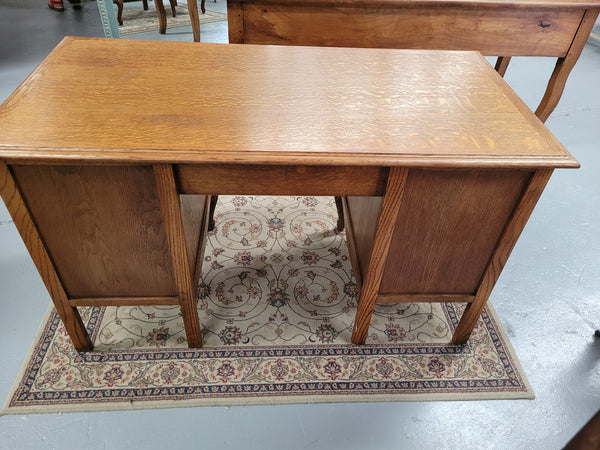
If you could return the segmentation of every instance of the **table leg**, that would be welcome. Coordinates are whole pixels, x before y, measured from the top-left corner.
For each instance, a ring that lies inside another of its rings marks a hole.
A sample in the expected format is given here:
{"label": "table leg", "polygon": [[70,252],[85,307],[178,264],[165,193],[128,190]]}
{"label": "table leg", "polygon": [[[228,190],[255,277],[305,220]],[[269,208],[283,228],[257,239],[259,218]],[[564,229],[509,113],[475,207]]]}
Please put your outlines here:
{"label": "table leg", "polygon": [[399,211],[409,170],[408,168],[392,167],[390,171],[382,207],[377,226],[377,230],[366,276],[361,291],[352,336],[352,343],[361,345],[365,343],[383,275],[383,272]]}
{"label": "table leg", "polygon": [[124,5],[123,4],[123,0],[114,0],[114,2],[115,4],[116,2],[118,11],[117,16],[117,20],[120,26],[121,25],[122,26],[123,25],[123,21],[122,17]]}
{"label": "table leg", "polygon": [[165,34],[166,32],[167,21],[166,20],[166,12],[164,6],[163,0],[155,0],[155,3],[158,15],[159,21],[159,33],[161,34]]}
{"label": "table leg", "polygon": [[499,74],[500,76],[504,77],[506,71],[511,59],[511,57],[501,56],[497,58],[497,63],[496,61],[495,69]]}
{"label": "table leg", "polygon": [[176,11],[177,1],[175,0],[170,0],[170,4],[172,12],[172,16],[175,17],[176,17]]}
{"label": "table leg", "polygon": [[336,230],[339,232],[343,231],[345,225],[344,221],[343,206],[343,201],[342,197],[336,196],[333,198],[335,199],[336,209],[338,214],[338,218],[336,226]]}
{"label": "table leg", "polygon": [[214,195],[210,196],[209,218],[208,225],[208,231],[212,231],[215,227],[216,223],[215,225],[214,215],[218,199],[218,195]]}
{"label": "table leg", "polygon": [[5,162],[0,161],[0,192],[17,228],[50,295],[76,350],[80,352],[91,351],[94,347],[76,308],[70,305],[67,295],[50,257],[46,251],[46,247],[31,216],[21,193]]}
{"label": "table leg", "polygon": [[[187,0],[188,9],[192,26],[193,34],[193,42],[200,42],[200,24],[199,20],[197,0]],[[202,11],[204,14],[204,8],[202,4]]]}
{"label": "table leg", "polygon": [[192,278],[187,251],[179,200],[172,166],[168,164],[155,164],[154,171],[157,186],[157,190],[163,216],[170,250],[174,276],[187,339],[189,347],[202,347],[201,329],[196,306],[196,291]]}
{"label": "table leg", "polygon": [[494,251],[477,290],[474,301],[468,305],[454,333],[452,340],[454,344],[461,345],[467,342],[485,306],[493,288],[497,281],[508,258],[552,173],[552,169],[543,169],[535,172],[513,213]]}
{"label": "table leg", "polygon": [[545,122],[557,105],[564,89],[567,79],[571,71],[578,59],[592,30],[598,15],[598,11],[587,10],[584,15],[580,25],[569,50],[564,58],[559,58],[552,74],[543,98],[535,113],[542,122]]}

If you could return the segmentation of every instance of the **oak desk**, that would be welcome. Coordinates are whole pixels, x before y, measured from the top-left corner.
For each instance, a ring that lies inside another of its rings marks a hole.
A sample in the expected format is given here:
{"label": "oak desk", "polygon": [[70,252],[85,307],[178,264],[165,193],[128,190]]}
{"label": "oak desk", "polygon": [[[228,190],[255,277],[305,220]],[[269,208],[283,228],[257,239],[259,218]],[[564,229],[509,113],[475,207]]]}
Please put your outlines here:
{"label": "oak desk", "polygon": [[576,62],[592,30],[600,9],[600,0],[228,0],[229,43],[389,48],[456,50],[474,50],[488,56],[499,56],[495,69],[503,76],[512,56],[545,56],[559,58],[536,113],[543,122],[547,119],[559,101],[569,74]]}
{"label": "oak desk", "polygon": [[[462,301],[470,304],[454,336],[455,343],[466,341],[513,246],[554,168],[579,165],[477,52],[284,47],[66,38],[0,107],[0,192],[78,351],[93,348],[75,307],[85,305],[180,304],[190,347],[202,345],[195,305],[195,287],[200,273],[207,218],[208,194],[344,195],[348,242],[355,273],[362,288],[353,341],[363,343],[375,301]],[[149,80],[179,80],[156,87]]]}

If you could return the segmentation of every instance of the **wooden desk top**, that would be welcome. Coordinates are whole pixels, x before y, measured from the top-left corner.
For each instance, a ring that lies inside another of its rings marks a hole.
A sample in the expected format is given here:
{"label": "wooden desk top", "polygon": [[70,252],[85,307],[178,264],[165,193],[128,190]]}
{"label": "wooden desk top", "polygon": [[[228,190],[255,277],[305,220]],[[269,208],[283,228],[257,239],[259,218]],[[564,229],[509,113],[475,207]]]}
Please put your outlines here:
{"label": "wooden desk top", "polygon": [[460,52],[207,44],[83,38],[66,38],[0,107],[0,160],[21,161],[150,163],[155,162],[212,162],[274,164],[475,167],[579,167],[575,160],[477,52]]}

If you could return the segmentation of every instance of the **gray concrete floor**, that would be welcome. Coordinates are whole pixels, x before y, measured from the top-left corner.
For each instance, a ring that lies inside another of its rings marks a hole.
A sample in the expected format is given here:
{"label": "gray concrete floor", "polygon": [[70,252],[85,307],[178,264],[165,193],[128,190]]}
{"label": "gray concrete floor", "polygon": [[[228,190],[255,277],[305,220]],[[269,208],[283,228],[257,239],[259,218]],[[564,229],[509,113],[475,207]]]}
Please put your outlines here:
{"label": "gray concrete floor", "polygon": [[[537,395],[534,401],[431,402],[336,404],[195,408],[118,412],[5,416],[0,418],[0,449],[211,448],[451,449],[455,448],[476,449],[557,449],[562,447],[600,407],[600,340],[593,337],[594,330],[600,327],[600,43],[589,42],[570,78],[560,104],[546,125],[583,165],[580,170],[563,170],[555,172],[491,297]],[[0,201],[0,402],[6,399],[40,323],[50,299],[5,208]],[[0,100],[4,100],[64,35],[103,36],[95,2],[84,2],[80,9],[67,4],[65,13],[50,11],[43,0],[1,0],[0,5]],[[518,58],[509,67],[506,79],[531,107],[536,107],[554,62],[539,58]],[[202,25],[203,42],[227,42],[226,23]],[[167,33],[166,39],[191,41],[191,28]],[[225,0],[207,1],[208,9],[225,10]],[[141,38],[159,39],[158,33],[145,33]],[[69,117],[57,117],[58,126]]]}

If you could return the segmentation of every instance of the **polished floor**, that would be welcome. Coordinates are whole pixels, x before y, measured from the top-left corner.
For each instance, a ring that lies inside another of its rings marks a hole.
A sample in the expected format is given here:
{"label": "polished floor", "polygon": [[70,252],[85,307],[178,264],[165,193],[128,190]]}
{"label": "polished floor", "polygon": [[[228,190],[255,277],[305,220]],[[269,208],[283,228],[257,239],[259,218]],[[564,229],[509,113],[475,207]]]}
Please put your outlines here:
{"label": "polished floor", "polygon": [[[559,105],[546,125],[583,165],[580,170],[560,170],[554,174],[491,297],[536,393],[536,400],[506,401],[373,403],[194,408],[117,412],[55,414],[0,417],[0,449],[129,449],[133,448],[358,449],[560,449],[600,407],[600,339],[594,338],[594,330],[600,327],[600,41],[590,40],[571,76]],[[21,366],[50,299],[2,202],[0,204],[0,401],[4,402]],[[4,100],[64,35],[103,36],[96,4],[91,0],[74,9],[67,2],[64,13],[48,10],[44,0],[0,0],[0,100]],[[531,107],[536,107],[554,62],[540,58],[518,58],[510,66],[505,78]],[[202,41],[227,42],[225,22],[202,26]],[[191,41],[191,28],[168,32],[166,39]],[[207,1],[207,8],[225,11],[225,0]],[[146,33],[137,37],[159,39],[158,33]],[[56,117],[58,127],[70,117]]]}

